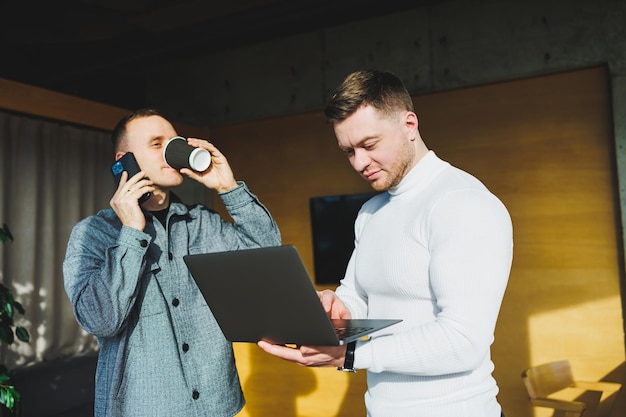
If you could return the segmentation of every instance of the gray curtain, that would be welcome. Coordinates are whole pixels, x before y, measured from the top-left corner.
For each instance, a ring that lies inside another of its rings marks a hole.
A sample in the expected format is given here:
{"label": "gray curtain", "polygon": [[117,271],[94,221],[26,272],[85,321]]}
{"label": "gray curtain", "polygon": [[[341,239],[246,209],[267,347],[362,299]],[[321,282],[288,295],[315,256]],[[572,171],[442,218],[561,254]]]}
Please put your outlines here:
{"label": "gray curtain", "polygon": [[94,338],[80,329],[75,320],[63,287],[62,264],[69,234],[73,225],[81,219],[106,207],[113,192],[113,182],[109,169],[113,156],[109,133],[0,111],[0,222],[8,225],[14,237],[14,242],[0,246],[0,280],[14,291],[15,298],[22,303],[26,311],[24,316],[18,315],[18,323],[27,328],[31,336],[30,344],[19,342],[7,349],[4,345],[0,351],[0,362],[12,368],[36,362],[89,352],[98,349]]}

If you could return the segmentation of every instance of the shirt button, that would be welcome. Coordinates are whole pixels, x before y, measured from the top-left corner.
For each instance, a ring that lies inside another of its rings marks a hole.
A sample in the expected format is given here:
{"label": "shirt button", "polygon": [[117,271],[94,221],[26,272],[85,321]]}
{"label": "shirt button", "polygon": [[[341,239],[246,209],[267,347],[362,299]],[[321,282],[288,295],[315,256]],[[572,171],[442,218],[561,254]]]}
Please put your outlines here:
{"label": "shirt button", "polygon": [[172,260],[173,258],[173,254],[170,252],[168,252],[168,256],[169,260]]}
{"label": "shirt button", "polygon": [[195,400],[197,400],[199,398],[200,394],[197,390],[194,390],[192,394],[192,398]]}
{"label": "shirt button", "polygon": [[146,239],[142,239],[140,242],[140,246],[145,248],[146,247],[148,246],[148,241]]}
{"label": "shirt button", "polygon": [[182,348],[184,352],[187,352],[189,349],[189,345],[187,343],[183,343]]}
{"label": "shirt button", "polygon": [[172,305],[175,307],[177,307],[180,303],[179,299],[178,298],[174,298],[172,301]]}

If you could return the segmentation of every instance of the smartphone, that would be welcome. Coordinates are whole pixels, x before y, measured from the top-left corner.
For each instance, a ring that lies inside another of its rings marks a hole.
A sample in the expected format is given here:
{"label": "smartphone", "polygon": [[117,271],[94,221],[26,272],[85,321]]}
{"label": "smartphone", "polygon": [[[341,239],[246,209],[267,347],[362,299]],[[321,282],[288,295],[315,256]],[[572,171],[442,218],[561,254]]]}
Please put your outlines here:
{"label": "smartphone", "polygon": [[[127,152],[118,160],[112,165],[111,169],[115,182],[116,186],[119,186],[120,179],[123,171],[128,171],[128,179],[129,179],[136,174],[141,170],[138,165],[134,156],[131,152]],[[151,193],[149,192],[141,196],[138,201],[141,205],[151,197]]]}

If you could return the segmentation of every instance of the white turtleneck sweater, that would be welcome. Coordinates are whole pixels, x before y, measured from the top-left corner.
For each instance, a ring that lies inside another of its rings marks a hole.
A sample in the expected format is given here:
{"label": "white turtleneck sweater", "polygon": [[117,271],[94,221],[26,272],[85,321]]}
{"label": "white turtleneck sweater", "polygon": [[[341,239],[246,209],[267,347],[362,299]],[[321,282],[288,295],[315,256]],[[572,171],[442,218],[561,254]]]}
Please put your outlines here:
{"label": "white turtleneck sweater", "polygon": [[504,205],[477,179],[443,161],[430,151],[402,180],[398,186],[375,197],[363,205],[355,223],[355,247],[344,278],[336,292],[351,311],[353,318],[400,318],[402,322],[375,334],[368,340],[357,343],[354,367],[368,371],[368,388],[365,399],[369,417],[499,417],[501,410],[496,398],[498,388],[491,374],[494,367],[489,355],[496,321],[507,283],[512,259],[512,227],[510,217]]}

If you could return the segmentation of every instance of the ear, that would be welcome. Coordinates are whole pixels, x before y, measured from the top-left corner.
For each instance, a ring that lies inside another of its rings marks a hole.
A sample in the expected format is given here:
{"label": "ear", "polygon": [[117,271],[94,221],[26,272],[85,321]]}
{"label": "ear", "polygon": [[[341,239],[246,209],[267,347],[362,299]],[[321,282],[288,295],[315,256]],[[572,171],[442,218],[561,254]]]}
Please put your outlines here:
{"label": "ear", "polygon": [[118,151],[117,153],[116,151],[115,157],[115,161],[117,161],[127,152]]}
{"label": "ear", "polygon": [[406,111],[403,117],[404,127],[406,128],[408,137],[410,140],[414,140],[416,138],[418,129],[418,120],[417,116],[414,112]]}

